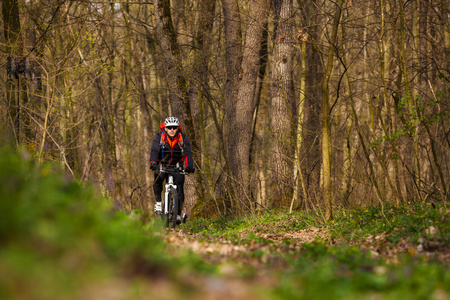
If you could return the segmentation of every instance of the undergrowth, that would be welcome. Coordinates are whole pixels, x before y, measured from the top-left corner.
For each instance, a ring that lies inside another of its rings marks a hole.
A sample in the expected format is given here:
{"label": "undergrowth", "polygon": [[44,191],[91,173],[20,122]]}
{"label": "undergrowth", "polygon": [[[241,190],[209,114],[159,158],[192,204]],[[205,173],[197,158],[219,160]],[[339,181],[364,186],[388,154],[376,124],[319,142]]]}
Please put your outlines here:
{"label": "undergrowth", "polygon": [[181,227],[192,234],[196,234],[204,238],[228,238],[237,243],[242,242],[246,235],[257,237],[263,234],[276,233],[283,233],[301,230],[313,226],[320,226],[321,223],[318,219],[308,216],[303,212],[295,212],[289,215],[286,211],[280,210],[268,210],[254,215],[250,215],[237,218],[229,215],[225,215],[219,218],[213,219],[207,219],[203,218],[191,221]]}
{"label": "undergrowth", "polygon": [[416,243],[422,238],[446,245],[450,245],[450,202],[442,201],[437,201],[432,203],[414,202],[410,201],[401,206],[389,205],[382,209],[379,207],[359,207],[352,209],[337,211],[334,223],[330,227],[330,231],[335,238],[344,238],[346,242],[353,242],[358,243],[366,240],[368,236],[376,236],[382,234],[386,235],[386,240],[390,245],[394,245],[398,242],[403,239]]}
{"label": "undergrowth", "polygon": [[253,239],[264,234],[282,234],[295,232],[312,227],[325,228],[331,238],[344,243],[361,243],[366,242],[368,238],[375,238],[381,234],[387,246],[393,246],[402,239],[406,239],[411,242],[416,243],[421,239],[432,240],[443,245],[450,245],[450,202],[441,201],[431,203],[409,202],[401,206],[388,205],[382,209],[378,207],[363,207],[359,206],[351,209],[335,209],[333,221],[325,222],[321,216],[313,212],[297,211],[290,214],[283,210],[266,210],[256,214],[236,218],[227,215],[214,219],[197,219],[183,225],[183,229],[204,239],[227,238],[236,243],[241,243],[248,239]]}
{"label": "undergrowth", "polygon": [[[272,243],[270,247],[254,247],[254,254],[249,254],[251,258],[263,258],[272,254],[277,258],[272,261],[271,271],[277,278],[277,284],[271,297],[284,299],[448,299],[450,290],[449,252],[450,230],[450,203],[446,202],[423,203],[410,201],[401,206],[390,205],[382,209],[378,207],[359,207],[335,210],[333,221],[327,222],[313,212],[295,212],[291,214],[285,211],[269,210],[256,215],[237,218],[226,216],[216,219],[199,219],[183,225],[183,229],[197,237],[210,242],[230,241],[235,244],[251,245]],[[304,232],[307,237],[310,228],[326,232],[325,236],[319,236],[312,242],[304,242],[299,246],[292,233]],[[284,262],[279,264],[280,257]]]}

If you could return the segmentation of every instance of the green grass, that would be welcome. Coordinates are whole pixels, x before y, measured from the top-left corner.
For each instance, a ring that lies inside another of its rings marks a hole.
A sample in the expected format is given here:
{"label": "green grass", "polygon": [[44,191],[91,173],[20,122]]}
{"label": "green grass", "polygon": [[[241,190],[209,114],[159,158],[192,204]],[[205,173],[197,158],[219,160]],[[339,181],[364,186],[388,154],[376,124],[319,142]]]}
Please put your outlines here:
{"label": "green grass", "polygon": [[230,216],[224,216],[220,218],[212,219],[199,219],[188,222],[182,228],[192,234],[196,234],[202,238],[206,239],[225,238],[229,239],[236,243],[247,243],[253,240],[258,240],[263,234],[278,233],[283,233],[301,230],[313,226],[319,226],[320,221],[307,216],[304,212],[296,212],[290,215],[287,212],[278,210],[268,210],[253,216],[250,215],[238,218],[234,218]]}
{"label": "green grass", "polygon": [[344,237],[347,242],[360,242],[366,239],[370,235],[378,235],[383,233],[388,236],[387,240],[391,245],[395,245],[399,241],[406,238],[411,241],[416,243],[421,237],[440,243],[449,245],[450,241],[450,202],[436,202],[431,205],[418,202],[409,202],[401,206],[390,205],[385,207],[383,211],[378,207],[357,208],[349,210],[342,210],[338,211],[333,224],[330,227],[333,236],[337,238]]}
{"label": "green grass", "polygon": [[326,228],[330,234],[330,238],[336,239],[346,243],[363,243],[370,235],[375,241],[377,236],[382,236],[386,246],[395,246],[400,240],[405,239],[417,245],[420,238],[442,245],[450,245],[450,202],[436,202],[432,205],[418,202],[409,202],[402,206],[388,205],[382,210],[378,207],[358,207],[351,209],[345,209],[335,210],[333,220],[327,223],[319,216],[312,213],[298,212],[291,214],[281,210],[268,210],[258,214],[235,218],[228,216],[215,219],[197,219],[184,225],[183,229],[204,239],[213,240],[219,238],[226,238],[236,243],[247,243],[252,240],[257,241],[263,234],[284,234],[288,232],[296,232],[311,227]]}
{"label": "green grass", "polygon": [[[271,268],[277,282],[270,297],[278,299],[450,299],[450,284],[449,257],[442,259],[449,252],[450,215],[450,205],[446,202],[436,202],[432,205],[414,202],[409,202],[402,206],[386,206],[383,211],[378,207],[361,207],[335,211],[335,218],[327,223],[313,213],[297,212],[289,214],[285,211],[267,211],[259,215],[237,218],[201,219],[185,224],[183,229],[206,241],[217,242],[226,239],[236,244],[261,245],[246,255],[252,258],[262,260],[269,252],[285,262]],[[296,240],[291,238],[293,233],[315,226],[328,233],[325,238],[319,237],[313,242],[301,244],[301,247],[295,246]],[[273,241],[269,248],[260,248],[269,243],[263,236],[274,237],[287,237]],[[423,245],[424,251],[419,252],[419,245]]]}

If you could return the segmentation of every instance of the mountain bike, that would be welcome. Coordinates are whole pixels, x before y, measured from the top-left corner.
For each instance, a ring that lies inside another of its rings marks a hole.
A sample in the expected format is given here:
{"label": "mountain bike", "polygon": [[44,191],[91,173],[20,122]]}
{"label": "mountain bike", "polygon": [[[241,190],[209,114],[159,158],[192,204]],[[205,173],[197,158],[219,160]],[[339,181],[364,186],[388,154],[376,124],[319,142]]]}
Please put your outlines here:
{"label": "mountain bike", "polygon": [[163,220],[164,227],[169,227],[174,228],[180,223],[185,223],[187,218],[187,214],[183,214],[180,222],[177,220],[178,212],[180,204],[178,194],[177,185],[173,181],[173,174],[180,174],[185,175],[186,173],[180,168],[176,168],[170,167],[164,168],[160,165],[160,173],[167,173],[168,177],[166,181],[164,194],[164,198],[162,201],[162,212],[161,216]]}

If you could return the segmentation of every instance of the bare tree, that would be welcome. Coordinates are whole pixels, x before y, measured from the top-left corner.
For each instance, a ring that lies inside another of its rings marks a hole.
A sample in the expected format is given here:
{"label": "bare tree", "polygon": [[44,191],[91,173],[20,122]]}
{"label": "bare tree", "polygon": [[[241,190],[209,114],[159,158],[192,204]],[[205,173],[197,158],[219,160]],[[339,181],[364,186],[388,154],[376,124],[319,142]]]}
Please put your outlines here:
{"label": "bare tree", "polygon": [[272,138],[271,148],[272,194],[272,201],[282,203],[291,198],[293,185],[291,180],[292,172],[291,166],[294,152],[293,129],[294,120],[296,116],[292,75],[292,43],[294,42],[293,33],[293,0],[279,0],[274,2],[275,16],[274,43],[274,56],[272,64],[272,83],[271,116],[271,129]]}
{"label": "bare tree", "polygon": [[237,203],[237,207],[253,210],[254,208],[253,201],[250,197],[250,152],[252,141],[253,117],[256,107],[256,100],[255,95],[257,91],[257,81],[261,65],[260,53],[261,45],[265,42],[263,38],[265,29],[264,25],[267,17],[267,8],[268,4],[266,0],[257,0],[249,2],[249,13],[244,46],[242,63],[240,68],[238,93],[235,102],[235,123],[231,124],[230,133],[233,138],[233,142],[236,146],[229,154],[230,162],[234,177],[237,183],[237,190],[240,196]]}

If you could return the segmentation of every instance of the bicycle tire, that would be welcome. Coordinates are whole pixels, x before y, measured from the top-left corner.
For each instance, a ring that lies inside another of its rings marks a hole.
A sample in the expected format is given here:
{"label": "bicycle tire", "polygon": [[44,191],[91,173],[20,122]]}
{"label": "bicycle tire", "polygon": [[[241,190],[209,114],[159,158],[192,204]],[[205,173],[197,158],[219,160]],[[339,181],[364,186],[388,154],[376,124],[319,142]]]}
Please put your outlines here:
{"label": "bicycle tire", "polygon": [[169,213],[166,213],[164,209],[165,207],[165,203],[166,199],[163,200],[162,203],[163,212],[161,216],[163,220],[163,224],[164,228],[168,228],[169,224],[170,210],[172,204],[171,203],[170,194],[167,200],[168,201]]}
{"label": "bicycle tire", "polygon": [[179,207],[178,198],[178,194],[176,190],[174,189],[173,189],[170,194],[172,194],[172,210],[171,208],[172,216],[172,228],[175,228],[177,225],[178,207]]}

